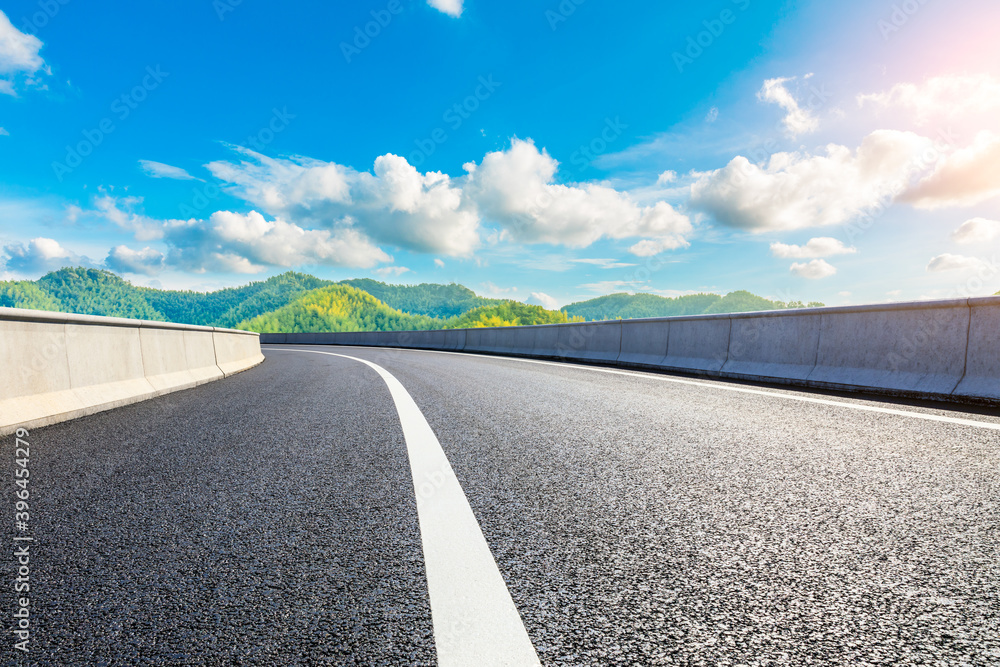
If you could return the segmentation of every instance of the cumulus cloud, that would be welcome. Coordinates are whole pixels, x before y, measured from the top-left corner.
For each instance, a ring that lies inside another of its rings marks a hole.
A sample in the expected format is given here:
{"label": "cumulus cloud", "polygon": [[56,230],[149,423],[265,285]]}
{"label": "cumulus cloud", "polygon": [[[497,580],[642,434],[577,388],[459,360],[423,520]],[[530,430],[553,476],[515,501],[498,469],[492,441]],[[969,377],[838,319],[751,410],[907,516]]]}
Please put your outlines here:
{"label": "cumulus cloud", "polygon": [[306,229],[280,219],[267,220],[262,214],[253,211],[247,214],[220,211],[213,214],[207,221],[193,220],[167,226],[164,239],[171,247],[167,260],[171,265],[196,272],[219,271],[242,273],[258,273],[269,267],[290,267],[313,264],[359,268],[370,268],[393,259],[347,223],[327,231]]}
{"label": "cumulus cloud", "polygon": [[[104,195],[95,199],[95,210],[80,214],[97,215],[132,233],[139,240],[158,240],[167,247],[165,265],[195,272],[216,271],[243,273],[257,273],[269,267],[287,268],[304,265],[321,265],[357,268],[371,268],[382,263],[391,262],[392,258],[352,225],[349,219],[341,221],[326,229],[308,229],[279,218],[268,219],[256,210],[246,214],[218,211],[205,220],[156,220],[134,210],[142,203],[142,198],[132,197],[120,198]],[[124,266],[139,259],[126,248],[110,256],[112,262]],[[146,259],[155,263],[155,259],[148,253]]]}
{"label": "cumulus cloud", "polygon": [[461,16],[463,9],[464,0],[428,0],[428,5],[450,16],[457,18]]}
{"label": "cumulus cloud", "polygon": [[952,233],[951,237],[954,242],[961,244],[980,244],[989,243],[1000,237],[1000,221],[995,221],[979,217],[964,222],[961,226]]}
{"label": "cumulus cloud", "polygon": [[876,205],[885,197],[894,197],[906,188],[913,170],[922,166],[921,153],[933,145],[930,140],[909,132],[878,130],[867,136],[855,151],[841,145],[829,144],[825,156],[783,152],[774,154],[763,167],[754,164],[742,156],[735,157],[725,168],[699,174],[691,189],[690,205],[710,213],[721,223],[754,232],[801,229],[842,223]]}
{"label": "cumulus cloud", "polygon": [[542,292],[532,292],[530,297],[525,302],[526,304],[533,305],[537,305],[549,310],[559,310],[559,302],[554,297]]}
{"label": "cumulus cloud", "polygon": [[38,73],[49,74],[49,69],[39,54],[43,44],[36,36],[26,34],[21,32],[14,27],[4,12],[0,11],[0,93],[16,96],[16,84],[20,79],[29,84],[38,84],[37,77]]}
{"label": "cumulus cloud", "polygon": [[803,109],[785,84],[795,81],[797,77],[786,77],[765,80],[761,89],[758,93],[758,99],[779,105],[786,113],[782,122],[789,134],[795,136],[815,131],[819,125],[818,119],[807,109]]}
{"label": "cumulus cloud", "polygon": [[179,180],[200,180],[193,176],[184,169],[170,165],[150,160],[138,160],[144,172],[149,176],[155,178],[165,178]]}
{"label": "cumulus cloud", "polygon": [[462,191],[447,175],[437,172],[420,173],[403,158],[392,154],[383,155],[375,160],[373,173],[356,171],[346,166],[304,158],[273,159],[246,149],[240,149],[247,159],[238,164],[229,162],[214,162],[207,165],[214,176],[230,184],[230,191],[268,213],[306,227],[330,227],[349,218],[358,230],[378,241],[421,252],[437,252],[452,256],[467,256],[479,245],[478,218],[475,211],[464,205]]}
{"label": "cumulus cloud", "polygon": [[609,187],[592,183],[572,185],[555,184],[554,180],[559,163],[543,150],[539,150],[532,141],[515,139],[508,150],[488,153],[479,165],[466,164],[470,176],[465,190],[485,217],[501,225],[513,241],[529,243],[551,243],[577,247],[587,246],[602,238],[653,237],[666,249],[688,246],[686,235],[693,231],[690,219],[663,201],[650,206],[639,206],[626,194]]}
{"label": "cumulus cloud", "polygon": [[880,109],[899,108],[909,111],[918,123],[924,124],[934,119],[946,118],[961,114],[984,112],[1000,109],[1000,81],[988,74],[956,75],[929,78],[921,83],[901,83],[884,92],[858,95],[858,106],[870,105]]}
{"label": "cumulus cloud", "polygon": [[664,185],[669,184],[673,182],[677,179],[677,172],[673,170],[668,170],[659,174],[657,181],[657,185]]}
{"label": "cumulus cloud", "polygon": [[3,251],[6,271],[24,274],[38,274],[60,269],[66,267],[82,265],[88,266],[92,264],[90,260],[74,253],[65,248],[55,240],[50,238],[39,237],[30,240],[27,244],[15,243],[5,246]]}
{"label": "cumulus cloud", "polygon": [[858,252],[855,248],[845,246],[840,240],[829,237],[817,237],[809,240],[804,246],[790,245],[778,242],[771,243],[770,249],[773,256],[781,258],[801,259],[806,258],[819,258],[845,254],[852,254]]}
{"label": "cumulus cloud", "polygon": [[836,273],[837,269],[824,260],[820,259],[815,259],[808,262],[794,263],[791,265],[790,270],[793,274],[806,279],[821,279],[829,277]]}
{"label": "cumulus cloud", "polygon": [[445,266],[445,262],[439,258],[434,258],[434,263],[437,268],[444,268]]}
{"label": "cumulus cloud", "polygon": [[161,252],[150,247],[146,247],[140,250],[134,250],[124,245],[118,245],[111,249],[105,261],[105,266],[114,272],[148,275],[156,275],[165,267],[165,256]]}
{"label": "cumulus cloud", "polygon": [[926,268],[927,272],[940,272],[947,271],[976,269],[987,264],[982,260],[971,257],[948,253],[944,253],[931,259]]}
{"label": "cumulus cloud", "polygon": [[978,134],[970,146],[956,151],[938,161],[933,171],[913,187],[899,197],[900,201],[908,202],[919,208],[931,209],[949,206],[970,206],[1000,194],[1000,136],[988,131],[983,131]]}

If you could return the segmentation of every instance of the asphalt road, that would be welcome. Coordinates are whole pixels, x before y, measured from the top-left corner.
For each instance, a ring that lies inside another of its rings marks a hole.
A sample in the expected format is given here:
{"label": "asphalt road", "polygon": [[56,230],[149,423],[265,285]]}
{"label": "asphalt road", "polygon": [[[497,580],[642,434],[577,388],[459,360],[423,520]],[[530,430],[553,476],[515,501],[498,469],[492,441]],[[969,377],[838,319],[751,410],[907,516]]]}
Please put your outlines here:
{"label": "asphalt road", "polygon": [[[1000,661],[1000,431],[954,420],[1000,425],[998,416],[883,403],[658,375],[443,353],[327,347],[314,349],[365,358],[390,371],[413,397],[450,461],[540,660],[544,665],[999,665]],[[224,381],[31,432],[31,642],[27,658],[4,646],[2,655],[10,664],[259,664],[436,665],[435,638],[414,488],[401,424],[385,381],[363,363],[327,355],[267,349],[265,364]],[[0,446],[9,512],[14,513],[14,437]],[[8,549],[2,560],[7,581],[13,582],[18,564]]]}

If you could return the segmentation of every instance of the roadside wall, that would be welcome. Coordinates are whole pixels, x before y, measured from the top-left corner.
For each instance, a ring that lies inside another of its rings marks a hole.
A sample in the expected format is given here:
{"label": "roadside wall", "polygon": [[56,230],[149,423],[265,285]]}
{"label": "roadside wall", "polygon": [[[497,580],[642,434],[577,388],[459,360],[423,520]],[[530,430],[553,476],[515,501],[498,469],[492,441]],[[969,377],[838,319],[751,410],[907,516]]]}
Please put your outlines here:
{"label": "roadside wall", "polygon": [[418,348],[573,361],[734,379],[939,400],[1000,404],[1000,297],[809,309],[517,327],[481,328],[446,332],[336,333],[314,334],[262,334],[261,343],[344,345]]}
{"label": "roadside wall", "polygon": [[0,365],[4,380],[0,387],[0,436],[21,428],[32,428],[79,417],[223,378],[263,362],[258,335],[250,332],[167,323],[6,308],[0,308]]}

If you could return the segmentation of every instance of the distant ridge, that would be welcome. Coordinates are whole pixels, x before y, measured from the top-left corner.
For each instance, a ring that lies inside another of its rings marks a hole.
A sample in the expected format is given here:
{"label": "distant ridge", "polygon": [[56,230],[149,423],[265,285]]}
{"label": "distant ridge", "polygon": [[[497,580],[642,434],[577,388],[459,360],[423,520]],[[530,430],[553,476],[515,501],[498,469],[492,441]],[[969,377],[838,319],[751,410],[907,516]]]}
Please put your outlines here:
{"label": "distant ridge", "polygon": [[362,331],[461,328],[484,326],[503,326],[746,311],[822,305],[818,303],[774,302],[742,290],[725,295],[699,294],[670,298],[647,294],[614,294],[568,305],[559,312],[520,302],[483,297],[461,284],[393,285],[366,278],[335,282],[291,271],[260,281],[206,293],[135,286],[110,271],[76,267],[52,272],[35,281],[0,281],[0,306],[236,328],[265,332]]}

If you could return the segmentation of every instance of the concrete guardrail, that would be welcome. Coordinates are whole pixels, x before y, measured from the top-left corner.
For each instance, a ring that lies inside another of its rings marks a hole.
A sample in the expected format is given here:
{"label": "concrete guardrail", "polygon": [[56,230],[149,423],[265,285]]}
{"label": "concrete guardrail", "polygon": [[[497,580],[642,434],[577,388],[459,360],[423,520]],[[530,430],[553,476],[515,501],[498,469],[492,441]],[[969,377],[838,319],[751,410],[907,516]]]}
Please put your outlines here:
{"label": "concrete guardrail", "polygon": [[0,308],[0,366],[4,371],[4,381],[0,388],[0,435],[11,433],[19,427],[32,428],[79,417],[223,378],[247,369],[263,361],[258,334],[242,331],[167,323],[6,308]]}
{"label": "concrete guardrail", "polygon": [[303,334],[261,334],[261,343],[345,345],[433,349],[583,362],[781,384],[919,398],[1000,404],[1000,296],[936,301],[582,323],[424,332],[378,332]]}

